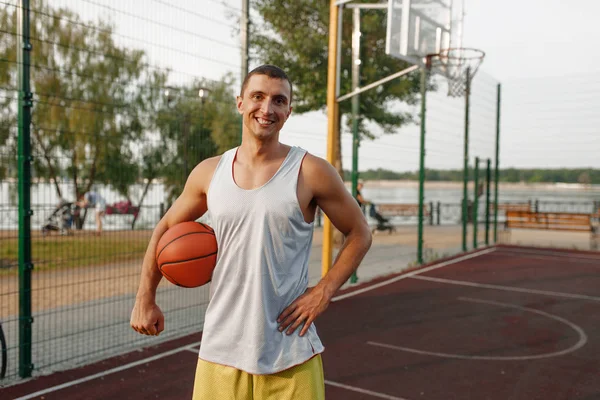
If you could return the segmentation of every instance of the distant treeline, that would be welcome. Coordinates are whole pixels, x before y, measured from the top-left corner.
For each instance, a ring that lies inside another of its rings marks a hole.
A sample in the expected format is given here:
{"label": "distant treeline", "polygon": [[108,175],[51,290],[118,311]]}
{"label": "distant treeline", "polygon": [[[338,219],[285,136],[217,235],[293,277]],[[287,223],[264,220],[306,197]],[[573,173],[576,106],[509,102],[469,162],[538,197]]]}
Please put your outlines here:
{"label": "distant treeline", "polygon": [[[501,169],[499,175],[499,181],[504,182],[549,183],[569,183],[596,184],[600,183],[600,169],[526,169],[508,168],[506,169]],[[397,172],[384,169],[369,170],[360,172],[360,179],[367,180],[419,180],[419,175],[418,171],[405,172]],[[440,170],[428,169],[426,172],[426,181],[462,181],[463,177],[463,170]],[[344,170],[344,176],[345,180],[351,180],[351,175],[350,171]],[[480,178],[485,178],[485,170],[480,168]],[[470,173],[471,180],[473,176],[473,171],[471,168]]]}

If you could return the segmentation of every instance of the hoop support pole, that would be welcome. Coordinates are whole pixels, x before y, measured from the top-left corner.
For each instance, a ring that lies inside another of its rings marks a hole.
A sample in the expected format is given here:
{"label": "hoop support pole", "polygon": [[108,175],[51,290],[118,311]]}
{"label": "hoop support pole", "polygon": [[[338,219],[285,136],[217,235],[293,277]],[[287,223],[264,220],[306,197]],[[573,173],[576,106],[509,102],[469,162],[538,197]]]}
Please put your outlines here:
{"label": "hoop support pole", "polygon": [[410,67],[372,83],[368,85],[358,89],[339,97],[337,100],[338,103],[342,101],[346,100],[380,85],[394,79],[407,74],[416,70],[420,68],[419,64]]}

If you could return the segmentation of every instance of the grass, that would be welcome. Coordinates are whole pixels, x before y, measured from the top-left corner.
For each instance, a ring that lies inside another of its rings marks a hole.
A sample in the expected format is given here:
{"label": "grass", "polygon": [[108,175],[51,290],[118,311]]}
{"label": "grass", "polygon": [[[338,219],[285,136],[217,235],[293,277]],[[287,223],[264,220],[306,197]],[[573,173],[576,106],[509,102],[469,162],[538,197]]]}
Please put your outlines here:
{"label": "grass", "polygon": [[[45,237],[34,233],[32,240],[32,257],[35,270],[64,269],[110,264],[126,261],[137,261],[141,263],[152,232],[148,231],[127,231],[105,232],[100,236],[96,236],[91,232],[76,232],[71,236],[62,236],[55,234]],[[16,232],[0,232],[0,274],[16,274],[18,270],[18,241]]]}

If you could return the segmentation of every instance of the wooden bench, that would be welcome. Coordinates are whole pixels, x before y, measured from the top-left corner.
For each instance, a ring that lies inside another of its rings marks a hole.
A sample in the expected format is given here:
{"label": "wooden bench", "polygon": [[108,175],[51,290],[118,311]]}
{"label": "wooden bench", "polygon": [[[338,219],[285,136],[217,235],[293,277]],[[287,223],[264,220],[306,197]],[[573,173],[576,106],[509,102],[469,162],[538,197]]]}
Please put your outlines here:
{"label": "wooden bench", "polygon": [[[530,204],[526,203],[498,203],[498,212],[506,214],[507,211],[512,211],[527,212],[531,210]],[[489,207],[490,215],[493,215],[494,211],[494,203],[490,203]]]}
{"label": "wooden bench", "polygon": [[[419,204],[377,204],[376,208],[379,213],[385,216],[418,216],[419,208]],[[430,211],[429,206],[425,205],[423,210],[424,216],[430,216]]]}
{"label": "wooden bench", "polygon": [[587,232],[591,233],[592,244],[592,248],[596,248],[597,229],[592,222],[592,214],[580,213],[548,212],[512,211],[507,211],[504,225],[505,231],[512,228],[521,229],[532,229]]}
{"label": "wooden bench", "polygon": [[[498,206],[498,211],[509,212],[507,211],[529,212],[531,209],[530,204],[526,203],[499,203]],[[494,209],[494,205],[490,203],[490,210],[493,211]]]}

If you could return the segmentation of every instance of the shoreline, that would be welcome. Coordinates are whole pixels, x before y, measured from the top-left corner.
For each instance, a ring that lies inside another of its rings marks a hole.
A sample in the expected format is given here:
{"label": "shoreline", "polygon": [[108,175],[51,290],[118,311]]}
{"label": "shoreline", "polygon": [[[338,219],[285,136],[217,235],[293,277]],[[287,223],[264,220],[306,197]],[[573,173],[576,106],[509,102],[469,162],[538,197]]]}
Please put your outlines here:
{"label": "shoreline", "polygon": [[[531,183],[521,182],[517,183],[503,182],[499,182],[499,189],[520,190],[540,190],[583,191],[600,191],[600,185],[592,184],[566,183]],[[364,188],[418,188],[420,182],[409,180],[363,180]],[[431,189],[459,189],[463,187],[463,182],[447,181],[425,181],[425,187]],[[474,186],[471,180],[468,184],[469,187]],[[346,182],[347,186],[352,183]],[[492,183],[492,188],[495,186]]]}

